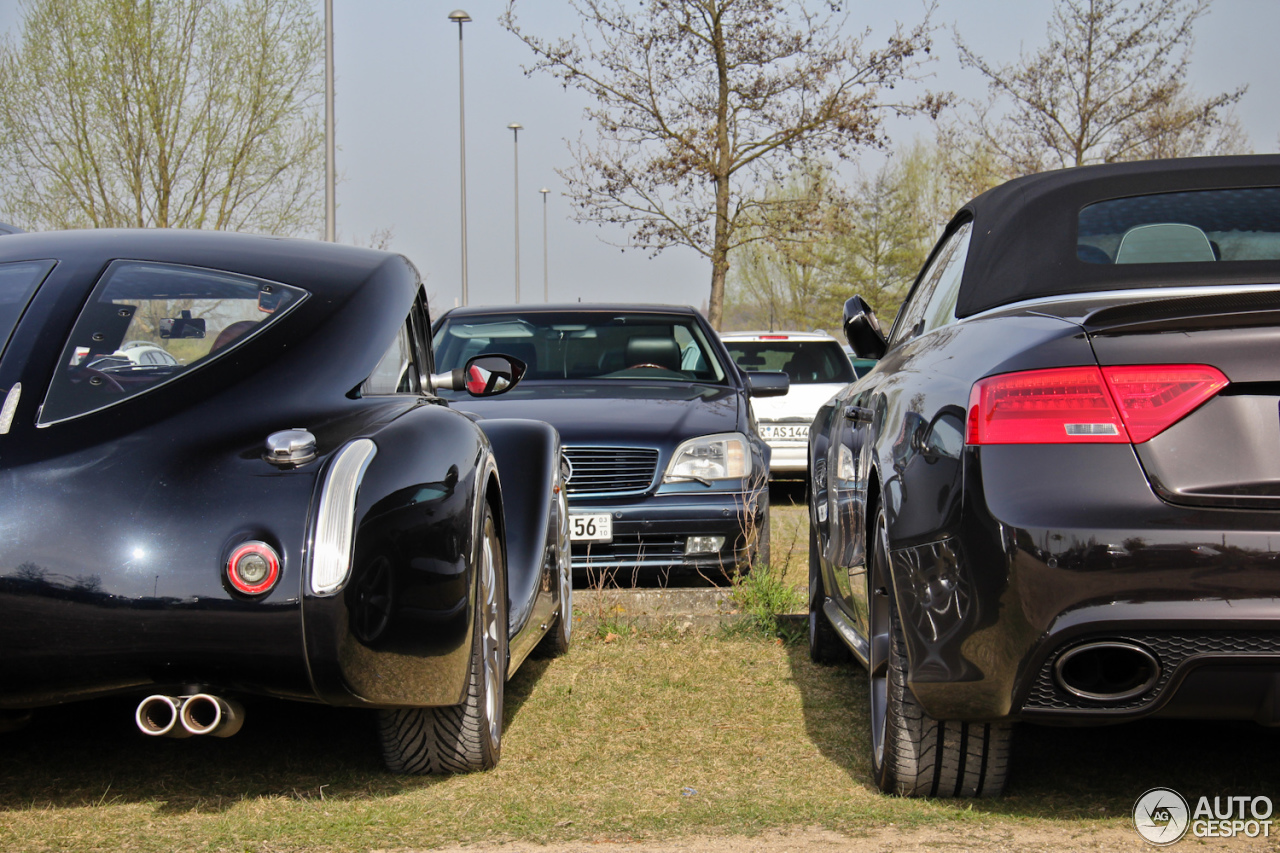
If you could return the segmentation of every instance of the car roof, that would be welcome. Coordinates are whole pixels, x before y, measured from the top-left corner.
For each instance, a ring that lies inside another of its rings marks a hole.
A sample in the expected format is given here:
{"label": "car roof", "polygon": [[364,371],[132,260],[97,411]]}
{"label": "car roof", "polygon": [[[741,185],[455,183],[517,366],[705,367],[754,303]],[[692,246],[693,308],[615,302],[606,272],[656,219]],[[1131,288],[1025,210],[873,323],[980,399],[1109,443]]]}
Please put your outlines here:
{"label": "car roof", "polygon": [[721,333],[720,338],[725,341],[743,342],[769,340],[776,341],[786,340],[809,341],[836,341],[833,337],[825,332],[769,331],[743,331]]}
{"label": "car roof", "polygon": [[454,318],[520,313],[528,314],[547,313],[610,313],[617,312],[692,315],[701,315],[698,311],[690,306],[640,303],[539,303],[535,304],[488,305],[455,307],[441,315],[442,320],[445,316]]}
{"label": "car roof", "polygon": [[1020,300],[1054,295],[1168,285],[1171,279],[1202,284],[1260,284],[1280,282],[1280,261],[1224,261],[1216,263],[1092,264],[1077,259],[1078,215],[1083,208],[1099,201],[1160,193],[1280,186],[1280,155],[1250,155],[1246,156],[1185,158],[1087,166],[1051,171],[1018,178],[985,192],[965,205],[949,227],[944,238],[970,218],[975,222],[956,311],[959,318]]}
{"label": "car roof", "polygon": [[339,298],[352,290],[353,286],[370,278],[387,260],[399,257],[389,252],[303,239],[272,237],[231,232],[170,229],[89,229],[9,234],[0,241],[0,263],[52,258],[89,266],[102,266],[114,259],[155,261],[205,267],[300,286],[318,296]]}

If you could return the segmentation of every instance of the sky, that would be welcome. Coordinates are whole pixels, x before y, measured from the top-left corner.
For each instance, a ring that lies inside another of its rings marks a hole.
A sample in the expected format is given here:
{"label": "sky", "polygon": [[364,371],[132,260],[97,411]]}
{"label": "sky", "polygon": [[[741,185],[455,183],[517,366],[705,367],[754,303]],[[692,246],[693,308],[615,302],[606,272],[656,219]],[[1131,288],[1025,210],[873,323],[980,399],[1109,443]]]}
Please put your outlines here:
{"label": "sky", "polygon": [[[519,277],[522,303],[544,300],[544,210],[546,221],[547,289],[551,301],[633,301],[701,305],[709,294],[710,264],[690,248],[672,248],[653,258],[646,251],[617,249],[626,236],[615,229],[575,222],[557,170],[571,165],[568,142],[594,134],[582,116],[586,98],[544,74],[524,75],[533,55],[497,22],[507,0],[334,0],[338,240],[368,245],[376,233],[391,230],[390,248],[406,255],[420,269],[436,312],[453,306],[460,297],[459,37],[449,13],[459,7],[472,16],[463,33],[466,134],[468,273],[470,304],[507,304],[515,301],[516,151],[518,147]],[[1275,33],[1280,31],[1280,3],[1275,0],[1217,0],[1210,14],[1199,22],[1188,83],[1203,96],[1249,85],[1236,113],[1257,151],[1276,151],[1280,135],[1280,81],[1274,71]],[[937,0],[934,62],[925,67],[921,89],[949,90],[964,98],[985,98],[986,87],[975,71],[960,69],[951,30],[956,29],[971,48],[995,65],[1007,63],[1042,46],[1052,0]],[[847,0],[850,32],[871,28],[867,46],[881,45],[897,19],[908,25],[924,17],[924,2]],[[565,36],[577,32],[580,23],[563,0],[516,0],[520,25],[540,36]],[[887,125],[895,144],[931,135],[927,121],[893,120]],[[0,0],[0,31],[17,34],[22,16],[18,0]],[[867,152],[863,168],[875,168],[883,155]],[[523,124],[516,144],[508,124]]]}

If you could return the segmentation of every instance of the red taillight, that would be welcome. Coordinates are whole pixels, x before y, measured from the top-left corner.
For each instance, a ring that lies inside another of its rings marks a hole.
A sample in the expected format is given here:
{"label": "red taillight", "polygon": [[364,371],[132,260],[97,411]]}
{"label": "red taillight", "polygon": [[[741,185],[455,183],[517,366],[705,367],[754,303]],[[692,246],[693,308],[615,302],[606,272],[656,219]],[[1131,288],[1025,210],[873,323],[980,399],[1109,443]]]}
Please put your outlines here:
{"label": "red taillight", "polygon": [[228,559],[227,568],[228,580],[237,591],[249,595],[258,595],[270,590],[278,580],[280,572],[280,563],[278,555],[269,545],[259,541],[250,541],[238,546]]}
{"label": "red taillight", "polygon": [[1206,365],[1105,366],[1102,371],[1117,403],[1132,441],[1136,444],[1147,441],[1171,426],[1212,397],[1228,384],[1227,378],[1217,369]]}
{"label": "red taillight", "polygon": [[1226,386],[1227,378],[1219,371],[1206,365],[1153,365],[1142,366],[1058,368],[997,375],[976,382],[970,394],[967,440],[969,444],[1078,443],[1143,443],[1168,428]]}

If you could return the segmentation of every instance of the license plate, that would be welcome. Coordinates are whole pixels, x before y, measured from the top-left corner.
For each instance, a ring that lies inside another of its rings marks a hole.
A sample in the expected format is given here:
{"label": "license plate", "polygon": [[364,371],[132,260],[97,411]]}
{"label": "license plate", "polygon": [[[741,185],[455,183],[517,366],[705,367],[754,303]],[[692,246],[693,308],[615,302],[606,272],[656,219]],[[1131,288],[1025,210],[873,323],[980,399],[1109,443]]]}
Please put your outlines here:
{"label": "license plate", "polygon": [[612,518],[609,513],[602,514],[570,514],[570,539],[574,542],[612,542]]}
{"label": "license plate", "polygon": [[770,425],[762,424],[758,427],[760,437],[765,440],[807,440],[809,435],[809,424],[774,424]]}

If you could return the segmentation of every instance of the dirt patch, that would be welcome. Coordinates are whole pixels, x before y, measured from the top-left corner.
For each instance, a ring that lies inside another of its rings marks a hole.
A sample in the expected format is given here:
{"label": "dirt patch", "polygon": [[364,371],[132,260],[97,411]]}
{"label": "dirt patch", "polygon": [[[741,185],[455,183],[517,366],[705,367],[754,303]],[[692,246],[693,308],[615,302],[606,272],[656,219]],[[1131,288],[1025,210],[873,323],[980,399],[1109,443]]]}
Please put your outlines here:
{"label": "dirt patch", "polygon": [[[1109,828],[980,827],[960,824],[950,829],[929,828],[903,829],[888,825],[850,836],[822,829],[797,829],[765,832],[757,836],[696,836],[656,841],[605,837],[545,846],[518,842],[500,844],[442,848],[434,853],[685,853],[692,850],[701,853],[876,853],[964,853],[971,850],[986,853],[1036,853],[1042,851],[1136,851],[1157,849],[1145,843],[1132,828]],[[1277,839],[1203,840],[1186,838],[1170,849],[1201,850],[1221,849],[1259,851],[1280,849]]]}

